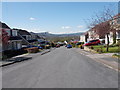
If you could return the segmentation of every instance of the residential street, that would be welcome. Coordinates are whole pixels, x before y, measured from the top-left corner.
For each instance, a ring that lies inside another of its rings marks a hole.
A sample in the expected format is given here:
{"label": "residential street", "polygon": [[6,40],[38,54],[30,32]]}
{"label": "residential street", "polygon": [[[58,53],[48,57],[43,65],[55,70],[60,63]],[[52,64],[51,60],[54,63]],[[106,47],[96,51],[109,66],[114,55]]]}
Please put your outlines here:
{"label": "residential street", "polygon": [[78,53],[77,49],[76,48],[68,49],[64,47],[59,47],[61,48],[57,48],[46,54],[42,55],[37,54],[34,58],[34,56],[30,56],[33,57],[32,59],[22,62],[17,63],[4,67],[3,68],[2,76],[3,88],[118,88],[118,72],[114,70],[109,68],[98,62],[97,62],[86,56],[81,53]]}

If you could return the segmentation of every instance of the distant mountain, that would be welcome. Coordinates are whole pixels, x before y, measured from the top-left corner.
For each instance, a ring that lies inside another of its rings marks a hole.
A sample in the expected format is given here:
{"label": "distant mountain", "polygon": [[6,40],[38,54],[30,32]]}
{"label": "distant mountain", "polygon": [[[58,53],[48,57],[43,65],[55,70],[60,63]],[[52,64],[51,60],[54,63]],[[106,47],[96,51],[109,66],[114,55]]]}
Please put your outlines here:
{"label": "distant mountain", "polygon": [[75,40],[79,40],[80,39],[80,35],[84,34],[82,33],[77,33],[63,34],[52,34],[48,32],[43,32],[41,33],[36,33],[37,35],[44,38],[44,39],[56,42],[61,41],[69,41],[73,39]]}
{"label": "distant mountain", "polygon": [[75,36],[79,36],[83,34],[83,32],[81,33],[76,33],[64,34],[52,34],[48,32],[44,32],[40,33],[36,33],[37,35],[45,37],[64,37]]}

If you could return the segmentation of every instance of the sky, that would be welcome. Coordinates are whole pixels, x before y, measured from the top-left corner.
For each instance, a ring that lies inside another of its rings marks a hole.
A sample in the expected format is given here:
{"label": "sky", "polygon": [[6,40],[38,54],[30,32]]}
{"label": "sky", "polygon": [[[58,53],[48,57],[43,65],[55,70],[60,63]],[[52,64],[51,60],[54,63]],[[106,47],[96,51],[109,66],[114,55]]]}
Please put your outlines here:
{"label": "sky", "polygon": [[2,21],[12,28],[25,29],[25,30],[39,33],[42,32],[48,32],[58,34],[69,33],[84,32],[88,30],[86,20],[92,18],[90,17],[94,17],[95,13],[98,13],[104,10],[104,7],[108,7],[114,10],[116,14],[118,11],[118,3],[116,2],[2,2]]}

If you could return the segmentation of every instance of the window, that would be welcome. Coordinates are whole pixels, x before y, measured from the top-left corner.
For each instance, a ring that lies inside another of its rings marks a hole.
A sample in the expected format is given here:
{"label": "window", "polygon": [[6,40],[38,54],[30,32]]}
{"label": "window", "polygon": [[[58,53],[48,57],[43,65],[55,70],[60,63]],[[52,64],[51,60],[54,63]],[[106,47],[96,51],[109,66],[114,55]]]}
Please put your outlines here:
{"label": "window", "polygon": [[12,34],[13,36],[17,36],[17,31],[16,30],[12,30]]}
{"label": "window", "polygon": [[120,18],[119,16],[117,23],[120,24]]}
{"label": "window", "polygon": [[4,29],[8,34],[8,36],[11,36],[10,31],[10,29]]}

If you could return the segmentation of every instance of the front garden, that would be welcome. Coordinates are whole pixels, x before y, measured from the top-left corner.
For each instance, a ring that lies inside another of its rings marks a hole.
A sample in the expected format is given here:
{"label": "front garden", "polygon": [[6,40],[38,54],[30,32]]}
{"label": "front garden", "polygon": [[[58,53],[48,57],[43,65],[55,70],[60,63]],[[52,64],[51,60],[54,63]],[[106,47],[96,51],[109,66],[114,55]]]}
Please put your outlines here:
{"label": "front garden", "polygon": [[89,46],[89,48],[101,53],[115,53],[119,53],[120,51],[120,47],[116,45],[117,46],[111,46],[113,45],[109,46],[109,51],[107,52],[106,49],[106,45],[96,45],[94,46]]}

